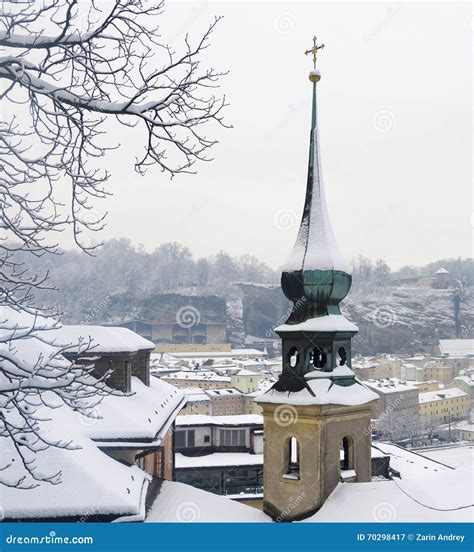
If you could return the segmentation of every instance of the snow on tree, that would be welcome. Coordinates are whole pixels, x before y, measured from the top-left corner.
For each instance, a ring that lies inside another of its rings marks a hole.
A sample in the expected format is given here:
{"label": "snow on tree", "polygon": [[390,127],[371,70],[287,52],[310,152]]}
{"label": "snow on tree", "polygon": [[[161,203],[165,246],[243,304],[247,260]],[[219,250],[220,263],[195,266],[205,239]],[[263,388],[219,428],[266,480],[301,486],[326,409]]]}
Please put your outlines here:
{"label": "snow on tree", "polygon": [[[163,12],[163,2],[132,0],[116,0],[100,3],[94,0],[24,0],[20,2],[3,2],[0,25],[0,438],[11,438],[18,449],[25,452],[22,466],[33,476],[42,478],[29,453],[42,444],[35,413],[44,396],[44,387],[56,382],[53,389],[62,401],[79,409],[87,408],[87,401],[104,388],[103,383],[91,380],[86,369],[64,360],[61,346],[48,341],[45,313],[35,303],[34,292],[48,287],[48,270],[39,273],[28,271],[28,258],[58,252],[57,234],[69,229],[79,249],[91,252],[98,246],[86,243],[85,235],[104,227],[105,214],[96,211],[96,202],[110,194],[105,186],[110,174],[102,162],[105,153],[119,146],[113,139],[115,129],[124,128],[142,148],[134,165],[140,175],[153,165],[170,175],[193,172],[195,162],[209,160],[208,150],[216,141],[204,135],[204,125],[209,122],[223,124],[221,113],[226,101],[214,93],[221,73],[211,68],[203,68],[199,61],[218,19],[196,40],[186,36],[179,52],[160,40],[158,28]],[[8,462],[1,461],[0,476],[8,471]],[[17,481],[8,480],[5,484],[22,485],[21,476]],[[43,477],[54,484],[56,477]]]}

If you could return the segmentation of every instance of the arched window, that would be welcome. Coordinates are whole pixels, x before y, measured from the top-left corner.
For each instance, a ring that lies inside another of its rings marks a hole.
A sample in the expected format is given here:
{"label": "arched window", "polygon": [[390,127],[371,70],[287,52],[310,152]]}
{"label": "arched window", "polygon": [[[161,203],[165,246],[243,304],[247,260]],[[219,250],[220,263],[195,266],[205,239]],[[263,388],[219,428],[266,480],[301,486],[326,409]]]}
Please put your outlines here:
{"label": "arched window", "polygon": [[311,352],[310,357],[310,361],[313,366],[317,369],[321,369],[322,368],[326,365],[327,357],[327,356],[324,350],[321,347],[315,346]]}
{"label": "arched window", "polygon": [[347,360],[347,352],[345,348],[341,346],[338,350],[339,360],[339,365],[342,366],[346,364]]}
{"label": "arched window", "polygon": [[300,467],[299,449],[299,445],[297,439],[293,436],[287,441],[286,462],[286,467],[284,475],[283,473],[283,478],[288,479],[299,479]]}
{"label": "arched window", "polygon": [[296,347],[292,347],[288,353],[288,360],[289,366],[294,369],[297,365],[299,360],[299,355],[298,351]]}
{"label": "arched window", "polygon": [[354,470],[354,462],[353,455],[354,457],[353,446],[353,441],[351,437],[346,436],[342,439],[341,443],[340,452],[341,450],[340,459],[340,464],[341,470]]}

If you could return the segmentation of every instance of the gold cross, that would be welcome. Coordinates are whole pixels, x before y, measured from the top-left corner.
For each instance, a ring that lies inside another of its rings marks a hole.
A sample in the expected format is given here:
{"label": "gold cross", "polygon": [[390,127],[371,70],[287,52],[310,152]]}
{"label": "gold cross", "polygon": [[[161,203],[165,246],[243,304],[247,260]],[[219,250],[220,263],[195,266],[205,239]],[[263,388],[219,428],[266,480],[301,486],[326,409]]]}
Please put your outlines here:
{"label": "gold cross", "polygon": [[313,57],[313,60],[314,68],[316,68],[316,64],[317,54],[318,50],[323,49],[325,44],[317,45],[317,38],[315,35],[313,38],[313,47],[305,52],[305,55],[312,53]]}

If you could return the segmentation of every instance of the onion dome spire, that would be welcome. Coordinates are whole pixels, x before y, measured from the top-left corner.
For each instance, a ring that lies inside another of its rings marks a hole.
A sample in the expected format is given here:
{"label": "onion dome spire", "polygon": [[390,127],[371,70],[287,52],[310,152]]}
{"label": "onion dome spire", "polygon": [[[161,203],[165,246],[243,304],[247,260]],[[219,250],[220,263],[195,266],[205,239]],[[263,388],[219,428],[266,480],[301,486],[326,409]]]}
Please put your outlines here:
{"label": "onion dome spire", "polygon": [[339,303],[348,293],[351,285],[350,267],[343,257],[336,242],[331,225],[325,197],[322,174],[317,115],[317,84],[322,76],[316,66],[316,57],[319,50],[323,48],[324,44],[318,45],[314,36],[312,48],[304,53],[312,53],[314,66],[309,76],[313,89],[309,157],[306,194],[302,218],[296,242],[290,255],[283,267],[281,282],[283,291],[287,298],[295,303],[295,307],[286,324],[296,324],[314,318],[330,314],[340,314]]}

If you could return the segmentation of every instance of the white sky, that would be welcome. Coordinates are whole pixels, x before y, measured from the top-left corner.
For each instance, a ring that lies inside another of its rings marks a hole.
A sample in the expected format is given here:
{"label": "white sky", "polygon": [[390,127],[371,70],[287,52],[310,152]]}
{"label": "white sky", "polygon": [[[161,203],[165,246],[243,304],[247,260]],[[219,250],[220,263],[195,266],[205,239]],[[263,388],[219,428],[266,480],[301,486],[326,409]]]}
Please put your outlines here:
{"label": "white sky", "polygon": [[234,255],[249,253],[274,266],[281,265],[292,248],[303,206],[307,166],[311,87],[307,77],[312,64],[304,54],[315,32],[326,45],[317,61],[323,77],[317,91],[324,177],[331,218],[338,242],[347,259],[360,253],[372,258],[383,257],[393,268],[405,264],[422,264],[444,257],[470,256],[472,235],[471,168],[471,142],[472,18],[470,4],[440,3],[412,3],[177,2],[169,3],[162,19],[163,33],[177,45],[187,31],[197,38],[215,15],[224,15],[203,60],[230,73],[221,83],[229,102],[226,120],[235,126],[232,130],[213,129],[221,143],[213,149],[214,162],[198,166],[199,174],[171,179],[154,169],[142,178],[133,171],[133,161],[139,146],[124,133],[118,137],[125,147],[105,157],[112,173],[109,188],[115,196],[107,202],[108,225],[101,238],[126,237],[150,250],[164,242],[176,240],[189,246],[196,257],[214,254],[223,249]]}

